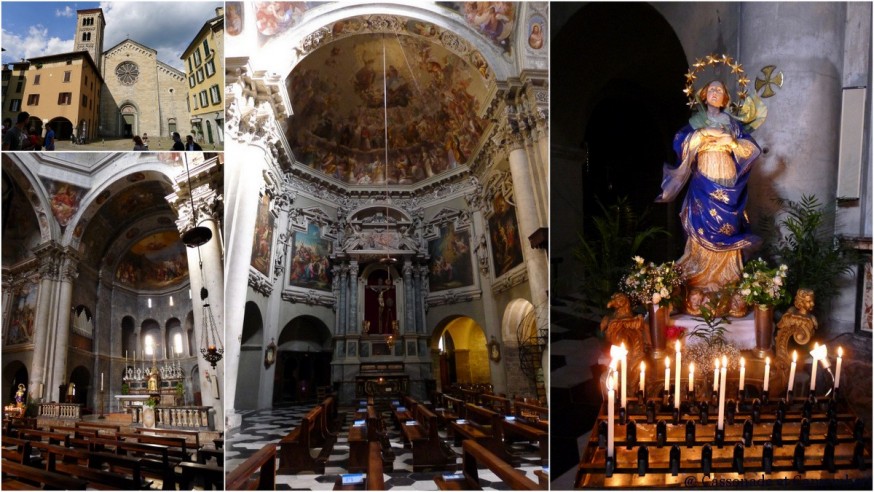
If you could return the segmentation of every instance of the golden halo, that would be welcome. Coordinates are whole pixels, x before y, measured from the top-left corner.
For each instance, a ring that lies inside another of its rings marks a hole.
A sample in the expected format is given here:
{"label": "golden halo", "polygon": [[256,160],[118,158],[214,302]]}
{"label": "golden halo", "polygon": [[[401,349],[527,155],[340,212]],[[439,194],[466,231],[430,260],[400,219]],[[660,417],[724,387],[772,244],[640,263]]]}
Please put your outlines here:
{"label": "golden halo", "polygon": [[694,83],[698,78],[697,74],[708,67],[715,65],[723,65],[731,69],[731,74],[736,74],[738,88],[736,93],[738,101],[736,105],[733,102],[732,106],[740,107],[748,94],[746,87],[750,81],[746,76],[741,63],[737,62],[729,56],[725,54],[719,56],[711,54],[702,59],[696,59],[695,63],[689,67],[689,71],[685,74],[686,84],[684,91],[688,99],[687,105],[690,109],[694,107],[696,103]]}

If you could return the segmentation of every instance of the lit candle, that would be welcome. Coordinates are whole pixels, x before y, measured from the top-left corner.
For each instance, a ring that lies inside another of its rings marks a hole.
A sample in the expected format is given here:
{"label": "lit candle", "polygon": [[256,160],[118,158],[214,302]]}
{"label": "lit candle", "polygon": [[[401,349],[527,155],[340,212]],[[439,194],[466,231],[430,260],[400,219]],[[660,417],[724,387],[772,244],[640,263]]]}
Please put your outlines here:
{"label": "lit candle", "polygon": [[690,393],[694,392],[694,376],[695,366],[693,361],[689,365],[689,371],[688,390]]}
{"label": "lit candle", "polygon": [[[619,347],[615,346],[616,345],[611,346],[611,356],[614,362],[618,360],[621,365],[621,384],[620,391],[621,407],[625,409],[627,400],[627,356],[628,352],[623,341]],[[618,378],[618,373],[616,377]]]}
{"label": "lit candle", "polygon": [[645,361],[641,361],[640,366],[640,375],[639,382],[640,390],[644,395],[644,400],[645,398]]}
{"label": "lit candle", "polygon": [[770,358],[766,357],[765,371],[764,376],[764,381],[763,392],[767,394],[769,386],[770,366]]}
{"label": "lit candle", "polygon": [[676,340],[675,343],[676,365],[675,384],[675,408],[678,409],[680,408],[681,396],[681,370],[682,366],[681,353],[681,345],[679,340]]}
{"label": "lit candle", "polygon": [[745,379],[745,359],[741,356],[740,363],[740,370],[739,391],[743,391],[744,387]]}
{"label": "lit candle", "polygon": [[720,374],[719,402],[718,423],[718,429],[723,431],[724,427],[725,400],[727,373],[727,357],[723,356]]}
{"label": "lit candle", "polygon": [[797,357],[797,351],[793,350],[791,366],[790,367],[790,375],[788,381],[788,385],[787,392],[791,398],[791,396],[794,386],[794,382],[796,369]]}
{"label": "lit candle", "polygon": [[713,392],[717,392],[719,388],[719,376],[720,362],[718,356],[714,362],[714,367],[713,388]]}
{"label": "lit candle", "polygon": [[838,347],[838,352],[836,366],[835,389],[838,389],[840,384],[841,369],[842,361],[842,356],[843,354],[842,347]]}
{"label": "lit candle", "polygon": [[811,382],[810,387],[810,392],[813,393],[815,392],[816,382],[816,377],[818,362],[817,354],[819,345],[817,341],[814,346],[814,350],[810,352],[812,356]]}
{"label": "lit candle", "polygon": [[670,392],[670,360],[669,356],[665,356],[665,392],[668,393]]}
{"label": "lit candle", "polygon": [[100,390],[103,391],[104,389],[104,374],[105,373],[101,372],[101,386]]}
{"label": "lit candle", "polygon": [[608,419],[607,454],[608,457],[613,457],[614,453],[614,417],[615,393],[613,383],[613,373],[607,377],[607,391],[608,413]]}

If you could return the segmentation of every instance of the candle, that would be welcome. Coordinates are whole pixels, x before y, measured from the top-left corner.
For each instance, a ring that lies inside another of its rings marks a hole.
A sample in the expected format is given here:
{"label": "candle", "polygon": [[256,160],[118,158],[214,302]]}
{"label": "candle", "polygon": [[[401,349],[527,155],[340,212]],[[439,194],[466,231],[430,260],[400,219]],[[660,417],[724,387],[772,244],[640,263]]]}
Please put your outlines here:
{"label": "candle", "polygon": [[621,408],[626,408],[627,396],[627,350],[623,341],[621,345],[622,354],[620,359],[621,369]]}
{"label": "candle", "polygon": [[689,373],[688,390],[690,393],[694,392],[694,373],[695,369],[694,362],[689,363]]}
{"label": "candle", "polygon": [[713,392],[717,392],[719,388],[719,376],[720,362],[718,356],[714,362],[714,367],[713,388]]}
{"label": "candle", "polygon": [[724,427],[725,401],[727,370],[727,357],[723,356],[720,373],[719,401],[718,422],[718,429],[723,431]]}
{"label": "candle", "polygon": [[676,367],[675,382],[675,408],[678,409],[680,408],[681,396],[681,370],[682,366],[681,355],[681,348],[680,341],[676,339],[675,344]]}
{"label": "candle", "polygon": [[818,363],[818,359],[817,354],[819,345],[818,342],[815,342],[814,349],[811,353],[812,357],[811,382],[810,385],[810,392],[813,393],[815,392],[816,382],[816,376]]}
{"label": "candle", "polygon": [[665,358],[665,392],[668,393],[670,392],[670,359],[667,355]]}
{"label": "candle", "polygon": [[765,371],[764,376],[764,381],[763,392],[767,394],[769,386],[770,366],[770,358],[766,357]]}
{"label": "candle", "polygon": [[797,355],[797,351],[793,350],[791,366],[790,367],[790,375],[788,380],[788,384],[787,393],[791,396],[794,386],[794,382],[796,369]]}
{"label": "candle", "polygon": [[841,369],[843,352],[842,351],[842,347],[839,346],[838,351],[836,366],[835,389],[838,389],[840,384]]}
{"label": "candle", "polygon": [[[640,366],[640,375],[639,382],[640,390],[644,395],[644,400],[645,398],[645,361],[641,361]],[[840,365],[838,365],[839,369]]]}
{"label": "candle", "polygon": [[745,379],[745,359],[741,356],[740,363],[740,370],[739,391],[743,391],[744,387]]}
{"label": "candle", "polygon": [[614,416],[615,394],[613,382],[613,374],[609,374],[607,380],[607,388],[608,416],[607,457],[613,457],[614,451]]}
{"label": "candle", "polygon": [[100,387],[101,393],[104,389],[104,374],[105,373],[101,372],[101,389]]}

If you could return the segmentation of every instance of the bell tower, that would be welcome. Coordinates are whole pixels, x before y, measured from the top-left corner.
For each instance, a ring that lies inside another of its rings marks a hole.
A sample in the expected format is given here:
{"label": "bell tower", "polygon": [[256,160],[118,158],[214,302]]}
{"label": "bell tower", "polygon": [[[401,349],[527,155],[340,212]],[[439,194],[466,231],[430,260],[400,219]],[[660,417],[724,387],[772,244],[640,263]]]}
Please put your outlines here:
{"label": "bell tower", "polygon": [[101,75],[103,75],[102,64],[102,59],[105,23],[103,12],[101,8],[91,9],[77,10],[77,18],[76,31],[74,41],[74,51],[87,51],[91,56]]}

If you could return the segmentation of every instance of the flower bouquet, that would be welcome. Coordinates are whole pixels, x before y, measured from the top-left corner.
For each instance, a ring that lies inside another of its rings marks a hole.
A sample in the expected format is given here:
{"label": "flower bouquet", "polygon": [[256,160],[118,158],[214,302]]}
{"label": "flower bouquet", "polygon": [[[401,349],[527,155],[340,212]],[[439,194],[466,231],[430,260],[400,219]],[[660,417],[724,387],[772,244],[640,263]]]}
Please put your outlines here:
{"label": "flower bouquet", "polygon": [[672,261],[658,265],[652,262],[646,263],[644,259],[636,255],[633,259],[634,263],[629,272],[621,280],[620,289],[637,303],[645,305],[650,304],[665,307],[670,306],[675,288],[679,287],[682,283],[682,269]]}
{"label": "flower bouquet", "polygon": [[776,268],[770,268],[763,259],[759,258],[747,263],[744,267],[743,276],[737,288],[748,304],[771,306],[776,306],[785,302],[788,298],[785,283],[788,269],[786,265],[781,265]]}

